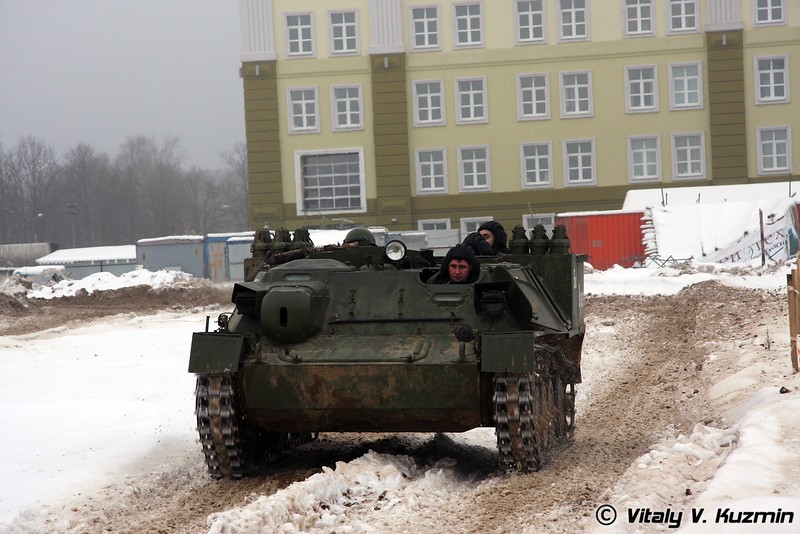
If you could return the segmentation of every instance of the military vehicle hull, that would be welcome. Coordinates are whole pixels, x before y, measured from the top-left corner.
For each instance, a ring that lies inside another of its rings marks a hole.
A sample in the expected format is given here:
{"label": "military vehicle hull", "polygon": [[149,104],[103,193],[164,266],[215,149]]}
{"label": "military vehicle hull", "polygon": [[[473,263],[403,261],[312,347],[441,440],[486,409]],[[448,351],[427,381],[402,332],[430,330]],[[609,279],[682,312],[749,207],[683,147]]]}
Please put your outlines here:
{"label": "military vehicle hull", "polygon": [[427,283],[437,268],[432,254],[407,250],[399,261],[378,246],[338,247],[322,250],[307,246],[266,256],[252,280],[235,285],[232,297],[236,309],[218,318],[218,330],[194,333],[189,370],[198,375],[197,400],[198,429],[211,476],[237,478],[247,474],[249,467],[312,438],[319,432],[460,432],[483,426],[496,428],[500,463],[524,471],[539,469],[548,452],[573,435],[575,383],[580,382],[580,354],[584,330],[582,257],[574,254],[521,254],[486,259],[476,283],[435,285]]}

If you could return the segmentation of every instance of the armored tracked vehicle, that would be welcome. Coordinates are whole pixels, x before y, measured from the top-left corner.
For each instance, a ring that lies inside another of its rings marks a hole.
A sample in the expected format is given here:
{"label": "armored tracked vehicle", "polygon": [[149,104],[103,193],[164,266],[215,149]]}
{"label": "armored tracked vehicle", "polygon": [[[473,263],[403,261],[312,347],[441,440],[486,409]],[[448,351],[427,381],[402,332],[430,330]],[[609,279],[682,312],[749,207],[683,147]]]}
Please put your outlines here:
{"label": "armored tracked vehicle", "polygon": [[480,258],[480,275],[470,284],[432,284],[440,263],[431,250],[409,250],[398,240],[379,247],[367,229],[352,229],[341,246],[314,247],[307,230],[257,231],[245,281],[233,285],[233,312],[219,315],[215,330],[194,333],[188,371],[197,375],[196,408],[198,431],[209,472],[213,478],[240,478],[262,461],[314,438],[318,432],[460,432],[479,427],[495,427],[500,464],[525,472],[539,470],[550,452],[572,437],[575,414],[575,384],[580,382],[581,347],[585,329],[583,313],[583,256],[570,253],[568,241],[561,227],[551,240],[539,226],[528,240],[522,227],[516,227],[509,245],[512,254]]}

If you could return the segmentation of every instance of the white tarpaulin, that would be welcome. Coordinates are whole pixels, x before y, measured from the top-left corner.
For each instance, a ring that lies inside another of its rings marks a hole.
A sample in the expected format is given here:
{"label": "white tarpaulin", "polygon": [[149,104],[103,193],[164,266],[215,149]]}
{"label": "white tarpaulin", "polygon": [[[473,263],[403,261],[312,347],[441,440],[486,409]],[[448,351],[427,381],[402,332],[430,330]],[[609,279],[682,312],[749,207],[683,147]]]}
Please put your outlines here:
{"label": "white tarpaulin", "polygon": [[692,258],[701,262],[726,263],[760,259],[762,246],[761,221],[763,216],[764,235],[763,240],[767,258],[774,260],[786,260],[789,256],[789,234],[796,226],[796,207],[793,199],[770,200],[757,198],[757,200],[700,204],[675,205],[652,208],[653,223],[659,256],[680,259]]}

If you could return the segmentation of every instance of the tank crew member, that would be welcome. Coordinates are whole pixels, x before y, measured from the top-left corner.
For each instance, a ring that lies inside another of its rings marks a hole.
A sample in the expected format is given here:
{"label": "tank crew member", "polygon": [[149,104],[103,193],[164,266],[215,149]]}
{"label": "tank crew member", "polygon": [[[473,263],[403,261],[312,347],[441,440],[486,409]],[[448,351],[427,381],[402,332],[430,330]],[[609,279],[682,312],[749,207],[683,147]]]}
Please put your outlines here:
{"label": "tank crew member", "polygon": [[473,252],[472,248],[463,244],[457,244],[448,251],[441,264],[439,272],[433,275],[428,281],[429,284],[465,284],[474,283],[477,279],[480,273],[480,262]]}
{"label": "tank crew member", "polygon": [[357,227],[350,230],[346,235],[343,244],[348,244],[351,246],[365,246],[376,245],[376,241],[374,235],[367,228],[361,227]]}
{"label": "tank crew member", "polygon": [[493,256],[502,253],[509,253],[507,246],[507,235],[503,227],[499,222],[493,221],[487,221],[480,225],[477,232],[471,233],[464,239],[463,244],[470,246],[477,255],[488,255]]}

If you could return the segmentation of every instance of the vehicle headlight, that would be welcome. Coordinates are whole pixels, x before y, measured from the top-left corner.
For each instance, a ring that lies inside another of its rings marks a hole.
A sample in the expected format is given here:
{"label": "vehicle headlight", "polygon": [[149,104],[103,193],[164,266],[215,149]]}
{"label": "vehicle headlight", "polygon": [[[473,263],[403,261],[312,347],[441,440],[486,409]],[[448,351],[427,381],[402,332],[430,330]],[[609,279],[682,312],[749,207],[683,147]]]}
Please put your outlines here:
{"label": "vehicle headlight", "polygon": [[406,245],[402,241],[396,240],[392,240],[385,244],[385,253],[388,258],[392,261],[396,262],[401,260],[405,257],[407,249]]}

